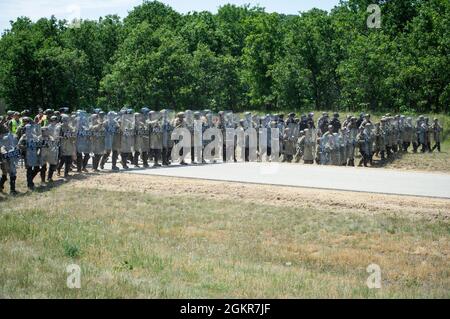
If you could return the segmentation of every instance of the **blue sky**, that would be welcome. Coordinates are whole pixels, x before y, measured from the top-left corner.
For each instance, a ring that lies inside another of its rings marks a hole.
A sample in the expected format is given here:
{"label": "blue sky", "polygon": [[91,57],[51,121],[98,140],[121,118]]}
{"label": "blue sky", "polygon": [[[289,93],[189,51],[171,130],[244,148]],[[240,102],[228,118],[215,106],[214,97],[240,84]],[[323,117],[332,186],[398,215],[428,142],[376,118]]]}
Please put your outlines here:
{"label": "blue sky", "polygon": [[[52,14],[61,19],[73,20],[74,18],[93,19],[109,14],[117,14],[122,17],[126,16],[128,12],[135,6],[140,4],[143,0],[31,0],[0,0],[0,30],[2,31],[9,27],[9,21],[14,20],[20,16],[25,16],[29,17],[34,21],[41,17],[50,17]],[[276,12],[294,14],[300,11],[305,11],[315,7],[327,10],[332,9],[340,0],[234,0],[161,0],[165,3],[169,5],[179,12],[185,13],[191,11],[198,11],[207,10],[215,13],[219,6],[229,3],[240,5],[248,3],[252,5],[259,5],[266,8],[267,12]]]}

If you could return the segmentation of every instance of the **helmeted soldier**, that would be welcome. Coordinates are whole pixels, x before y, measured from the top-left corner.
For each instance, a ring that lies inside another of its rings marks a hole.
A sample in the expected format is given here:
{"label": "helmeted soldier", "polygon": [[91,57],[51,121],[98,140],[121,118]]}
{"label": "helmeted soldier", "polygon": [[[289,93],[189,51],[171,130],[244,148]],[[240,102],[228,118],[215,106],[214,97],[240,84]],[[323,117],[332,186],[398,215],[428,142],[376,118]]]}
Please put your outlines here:
{"label": "helmeted soldier", "polygon": [[335,136],[333,135],[333,131],[334,127],[330,124],[328,127],[328,131],[326,132],[322,135],[320,144],[321,144],[320,156],[321,164],[324,165],[329,165],[333,163],[332,155],[334,157],[335,157],[336,147],[335,142],[336,144]]}
{"label": "helmeted soldier", "polygon": [[329,123],[329,117],[327,112],[323,112],[321,117],[319,118],[317,123],[317,127],[320,131],[321,134],[325,134],[323,133],[327,132]]}
{"label": "helmeted soldier", "polygon": [[37,124],[27,124],[25,127],[25,134],[20,138],[18,143],[19,147],[24,154],[26,171],[27,181],[27,186],[30,190],[34,189],[35,185],[33,181],[36,176],[40,171],[40,159],[39,155],[40,151],[40,145],[39,140],[41,127]]}
{"label": "helmeted soldier", "polygon": [[426,151],[430,152],[431,154],[432,150],[431,143],[431,138],[433,135],[433,131],[431,126],[429,122],[429,118],[427,117],[425,117],[425,121],[427,129],[426,132]]}
{"label": "helmeted soldier", "polygon": [[111,110],[106,116],[104,121],[105,133],[105,153],[102,157],[100,164],[100,168],[104,170],[104,166],[107,162],[110,155],[112,155],[112,170],[116,171],[120,169],[117,166],[117,162],[119,155],[121,143],[121,135],[120,130],[119,115]]}
{"label": "helmeted soldier", "polygon": [[294,123],[295,123],[295,116],[296,114],[292,112],[293,113],[289,113],[288,115],[288,119],[286,121],[286,126],[289,126],[289,124]]}
{"label": "helmeted soldier", "polygon": [[442,132],[443,130],[437,118],[434,118],[434,121],[431,127],[432,133],[433,131],[433,136],[435,143],[436,144],[432,147],[431,151],[434,151],[437,147],[438,152],[441,152],[441,147],[440,145],[442,137]]}
{"label": "helmeted soldier", "polygon": [[42,183],[46,182],[46,173],[48,167],[48,175],[47,180],[52,183],[53,179],[53,175],[56,170],[58,164],[59,152],[59,129],[57,132],[53,132],[49,127],[44,127],[41,129],[40,146],[40,164],[41,168],[40,173]]}
{"label": "helmeted soldier", "polygon": [[363,121],[364,121],[365,113],[361,112],[363,113],[360,113],[360,115],[356,122],[356,125],[358,129],[360,128]]}
{"label": "helmeted soldier", "polygon": [[20,151],[18,148],[18,141],[16,135],[11,132],[8,128],[6,124],[6,119],[2,118],[0,121],[0,166],[1,170],[0,187],[0,192],[2,192],[5,184],[9,174],[10,186],[10,195],[16,195],[17,193],[15,185],[16,185],[16,179],[17,173],[16,171],[17,163],[20,157]]}
{"label": "helmeted soldier", "polygon": [[99,114],[93,114],[91,118],[91,123],[90,127],[91,135],[91,150],[94,154],[93,163],[93,170],[98,171],[99,164],[102,158],[106,153],[105,147],[106,135],[106,129],[103,121]]}
{"label": "helmeted soldier", "polygon": [[305,133],[304,131],[300,131],[299,134],[299,136],[296,147],[296,153],[294,157],[294,160],[297,164],[303,158],[305,149],[305,142],[306,140]]}
{"label": "helmeted soldier", "polygon": [[83,172],[87,172],[87,165],[90,158],[91,146],[91,134],[89,126],[90,117],[84,110],[79,110],[77,113],[77,145],[76,143],[77,149],[77,170],[79,173],[83,171]]}
{"label": "helmeted soldier", "polygon": [[[176,116],[173,123],[174,129],[187,128],[185,118],[185,113],[183,112],[178,112]],[[185,163],[185,158],[187,154],[184,154],[184,150],[183,147],[180,151],[181,158],[180,165],[187,165],[186,161]],[[206,113],[206,117],[209,123],[207,124],[212,125],[212,120],[211,116],[212,116],[211,112]]]}
{"label": "helmeted soldier", "polygon": [[330,121],[330,125],[332,125],[333,129],[333,133],[338,133],[342,126],[339,119],[339,113],[335,112],[333,115],[333,119]]}
{"label": "helmeted soldier", "polygon": [[316,142],[316,138],[315,129],[313,128],[309,128],[304,131],[304,137],[305,137],[304,141],[304,145],[303,158],[304,164],[313,164],[314,162],[314,154]]}
{"label": "helmeted soldier", "polygon": [[135,116],[131,109],[127,109],[121,117],[120,127],[121,137],[120,153],[121,157],[121,162],[124,169],[128,169],[128,160],[132,161],[132,155],[134,150],[136,133],[135,128]]}
{"label": "helmeted soldier", "polygon": [[69,172],[71,168],[72,163],[72,159],[76,157],[76,147],[77,137],[76,124],[68,114],[62,114],[61,117],[61,124],[59,132],[60,136],[60,162],[58,166],[58,175],[60,175],[60,171],[63,165],[64,167],[64,176],[66,179],[69,175]]}
{"label": "helmeted soldier", "polygon": [[163,159],[162,157],[163,143],[163,133],[162,128],[163,124],[159,112],[154,111],[150,111],[149,116],[150,143],[150,153],[153,158],[154,163],[153,167],[160,167],[159,161]]}
{"label": "helmeted soldier", "polygon": [[163,140],[162,159],[163,165],[170,165],[170,158],[173,145],[173,140],[172,142],[171,135],[173,130],[173,126],[170,120],[170,116],[169,111],[164,109],[160,111],[161,115],[162,136]]}
{"label": "helmeted soldier", "polygon": [[347,163],[348,166],[355,166],[354,162],[355,150],[355,149],[357,145],[357,136],[358,132],[357,121],[356,117],[351,117],[349,124],[347,126],[348,134],[347,153],[348,162]]}
{"label": "helmeted soldier", "polygon": [[308,115],[307,119],[307,123],[308,129],[315,129],[316,127],[315,128],[314,117],[314,113],[312,112],[311,111]]}
{"label": "helmeted soldier", "polygon": [[422,122],[421,120],[419,123],[419,144],[422,146],[421,151],[423,153],[427,151],[428,149],[428,131],[429,129],[425,119],[424,117]]}
{"label": "helmeted soldier", "polygon": [[304,114],[302,114],[300,119],[299,128],[300,131],[303,131],[308,128],[308,119],[306,115]]}
{"label": "helmeted soldier", "polygon": [[352,116],[353,115],[348,114],[345,120],[342,124],[342,127],[346,127],[350,124]]}
{"label": "helmeted soldier", "polygon": [[347,128],[343,127],[340,131],[339,136],[339,154],[340,156],[339,161],[339,165],[344,166],[348,165],[347,164],[347,145],[349,137],[349,133]]}
{"label": "helmeted soldier", "polygon": [[413,142],[415,137],[414,127],[413,126],[411,117],[407,117],[405,121],[403,127],[403,134],[402,138],[403,142],[403,151],[407,153],[408,149]]}
{"label": "helmeted soldier", "polygon": [[148,119],[148,114],[142,113],[135,113],[136,129],[135,150],[133,163],[134,162],[135,167],[139,167],[139,156],[141,157],[144,167],[147,168],[149,167],[148,160],[150,148],[150,135]]}
{"label": "helmeted soldier", "polygon": [[283,157],[282,161],[292,162],[293,156],[295,155],[296,151],[297,138],[294,137],[290,127],[286,127],[283,136]]}
{"label": "helmeted soldier", "polygon": [[421,132],[422,128],[421,127],[425,120],[424,116],[422,115],[420,115],[416,121],[415,130],[415,132],[416,136],[413,142],[413,152],[416,153],[421,144]]}
{"label": "helmeted soldier", "polygon": [[362,166],[363,164],[366,168],[367,167],[370,159],[370,152],[369,145],[371,142],[371,138],[367,127],[367,129],[360,128],[359,131],[357,138],[359,150],[362,156],[358,166]]}
{"label": "helmeted soldier", "polygon": [[385,145],[385,135],[381,123],[376,123],[375,125],[374,138],[374,146],[375,144],[374,151],[374,155],[378,156],[379,154],[382,161],[385,159],[385,150],[386,152]]}

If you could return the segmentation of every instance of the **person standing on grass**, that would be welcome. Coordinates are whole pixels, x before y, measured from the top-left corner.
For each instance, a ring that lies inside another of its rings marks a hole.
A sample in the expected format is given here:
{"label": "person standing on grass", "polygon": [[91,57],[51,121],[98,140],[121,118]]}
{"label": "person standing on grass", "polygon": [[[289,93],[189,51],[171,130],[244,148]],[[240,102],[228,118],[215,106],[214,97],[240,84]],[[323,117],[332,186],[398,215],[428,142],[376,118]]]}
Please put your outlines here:
{"label": "person standing on grass", "polygon": [[26,124],[25,127],[25,132],[20,138],[18,143],[20,148],[24,155],[25,161],[26,172],[27,180],[27,186],[29,190],[34,190],[35,185],[33,181],[37,174],[39,174],[41,170],[40,163],[40,145],[39,141],[40,131],[40,126],[37,124]]}
{"label": "person standing on grass", "polygon": [[443,129],[442,128],[437,118],[434,118],[434,122],[431,127],[431,131],[432,130],[435,143],[436,144],[432,147],[431,152],[435,150],[437,147],[438,152],[441,152],[441,147],[440,145],[441,141],[441,137]]}

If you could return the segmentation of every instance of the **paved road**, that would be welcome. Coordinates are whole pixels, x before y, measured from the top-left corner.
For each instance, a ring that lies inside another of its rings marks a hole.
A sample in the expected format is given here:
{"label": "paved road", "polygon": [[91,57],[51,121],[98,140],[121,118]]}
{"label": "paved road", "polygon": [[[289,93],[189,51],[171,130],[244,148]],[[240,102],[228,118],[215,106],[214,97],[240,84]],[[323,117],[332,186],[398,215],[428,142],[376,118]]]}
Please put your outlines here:
{"label": "paved road", "polygon": [[225,164],[215,164],[180,166],[176,165],[168,167],[144,169],[130,169],[128,173],[139,174],[167,176],[189,178],[250,183],[302,187],[389,194],[450,198],[450,174],[445,174],[405,171],[376,168],[359,168],[276,163],[227,163]]}

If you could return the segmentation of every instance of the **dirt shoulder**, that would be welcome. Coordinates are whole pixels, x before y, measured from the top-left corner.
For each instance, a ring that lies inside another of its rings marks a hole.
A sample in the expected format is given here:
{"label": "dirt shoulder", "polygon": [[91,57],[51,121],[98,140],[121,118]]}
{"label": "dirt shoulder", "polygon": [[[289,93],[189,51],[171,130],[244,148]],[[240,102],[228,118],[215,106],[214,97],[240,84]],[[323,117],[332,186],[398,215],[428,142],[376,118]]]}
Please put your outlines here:
{"label": "dirt shoulder", "polygon": [[430,219],[441,218],[450,219],[450,200],[441,199],[364,193],[313,189],[293,187],[276,186],[202,180],[170,177],[137,175],[124,173],[103,173],[98,175],[92,175],[85,179],[72,181],[72,185],[77,188],[100,189],[112,191],[135,192],[135,191],[164,196],[193,196],[203,199],[212,199],[250,202],[256,204],[318,209],[334,212],[355,211],[371,214],[380,212],[407,215],[414,215],[418,217]]}

